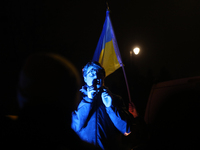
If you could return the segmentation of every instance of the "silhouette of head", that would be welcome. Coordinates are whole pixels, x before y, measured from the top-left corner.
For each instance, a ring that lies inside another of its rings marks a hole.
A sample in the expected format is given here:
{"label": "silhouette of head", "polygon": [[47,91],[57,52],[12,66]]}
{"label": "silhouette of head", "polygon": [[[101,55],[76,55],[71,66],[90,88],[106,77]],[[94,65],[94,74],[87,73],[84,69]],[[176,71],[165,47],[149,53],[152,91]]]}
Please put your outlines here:
{"label": "silhouette of head", "polygon": [[22,110],[25,107],[34,107],[42,105],[45,106],[57,106],[61,109],[71,111],[77,108],[78,103],[78,91],[80,83],[80,79],[77,71],[75,67],[67,60],[63,57],[59,55],[50,53],[37,53],[39,54],[34,54],[28,57],[21,71],[20,76],[19,82],[18,99],[19,105]]}

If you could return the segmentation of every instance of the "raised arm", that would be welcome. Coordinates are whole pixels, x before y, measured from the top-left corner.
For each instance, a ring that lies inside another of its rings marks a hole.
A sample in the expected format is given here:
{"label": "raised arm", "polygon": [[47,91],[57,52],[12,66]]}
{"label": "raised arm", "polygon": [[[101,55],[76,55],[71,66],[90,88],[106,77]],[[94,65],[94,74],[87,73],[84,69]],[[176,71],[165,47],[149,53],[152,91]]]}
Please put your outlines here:
{"label": "raised arm", "polygon": [[127,111],[125,106],[121,98],[121,97],[114,95],[109,92],[105,89],[101,96],[103,102],[106,107],[107,114],[108,114],[111,120],[115,126],[120,132],[126,136],[130,134],[131,132],[130,128],[131,124],[131,120],[132,118],[131,114]]}

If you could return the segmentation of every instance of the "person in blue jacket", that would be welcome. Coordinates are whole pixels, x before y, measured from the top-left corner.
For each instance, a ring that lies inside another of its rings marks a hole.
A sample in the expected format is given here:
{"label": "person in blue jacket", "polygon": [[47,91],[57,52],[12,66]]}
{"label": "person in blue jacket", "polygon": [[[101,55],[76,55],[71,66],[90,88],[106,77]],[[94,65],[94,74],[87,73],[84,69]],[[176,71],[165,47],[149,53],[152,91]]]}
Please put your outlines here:
{"label": "person in blue jacket", "polygon": [[131,124],[132,116],[128,111],[125,106],[120,96],[112,94],[107,87],[104,86],[105,71],[103,67],[97,62],[89,62],[84,66],[83,70],[83,77],[85,84],[80,90],[82,94],[82,99],[78,106],[77,110],[72,113],[72,122],[71,126],[74,131],[78,134],[81,139],[89,143],[91,143],[102,149],[122,149],[121,140],[120,136],[128,136],[131,132],[130,128]]}

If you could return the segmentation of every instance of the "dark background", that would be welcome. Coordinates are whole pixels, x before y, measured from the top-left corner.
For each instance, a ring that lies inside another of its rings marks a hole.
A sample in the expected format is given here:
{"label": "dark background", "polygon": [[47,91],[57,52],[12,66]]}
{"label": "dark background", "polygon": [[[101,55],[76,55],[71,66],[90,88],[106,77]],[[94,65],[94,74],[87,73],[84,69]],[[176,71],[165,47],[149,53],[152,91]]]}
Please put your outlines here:
{"label": "dark background", "polygon": [[[141,115],[143,116],[151,87],[155,83],[169,80],[196,76],[200,75],[199,65],[200,63],[199,55],[200,25],[200,2],[196,0],[124,0],[122,1],[108,0],[110,11],[110,15],[125,69],[132,99]],[[106,13],[106,0],[85,1],[69,0],[66,1],[62,0],[54,1],[50,0],[32,1],[34,0],[24,1],[5,1],[1,2],[1,44],[0,54],[1,76],[1,97],[2,109],[4,113],[15,113],[16,95],[17,85],[19,72],[26,58],[29,54],[42,51],[59,53],[71,61],[77,68],[81,75],[81,69],[88,61],[92,59],[103,25]],[[128,97],[122,71],[120,67],[117,71],[106,78],[106,85],[115,93],[121,95],[128,103]],[[141,53],[137,56],[130,57],[130,51],[136,46],[140,47]]]}

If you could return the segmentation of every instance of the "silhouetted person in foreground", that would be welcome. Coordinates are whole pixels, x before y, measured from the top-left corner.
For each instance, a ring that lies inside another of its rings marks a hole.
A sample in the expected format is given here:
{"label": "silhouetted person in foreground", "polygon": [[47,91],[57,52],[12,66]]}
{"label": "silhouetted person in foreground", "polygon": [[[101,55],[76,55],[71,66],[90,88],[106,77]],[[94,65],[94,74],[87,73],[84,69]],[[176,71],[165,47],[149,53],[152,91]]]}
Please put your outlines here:
{"label": "silhouetted person in foreground", "polygon": [[129,113],[120,97],[111,93],[108,88],[104,86],[105,71],[98,62],[88,62],[83,69],[83,76],[85,84],[80,90],[82,94],[82,99],[79,105],[77,110],[73,112],[72,117],[72,128],[83,140],[93,144],[103,149],[126,149],[126,146],[122,145],[120,137],[124,135],[125,137],[131,133],[131,122],[133,116]]}
{"label": "silhouetted person in foreground", "polygon": [[93,146],[87,144],[81,141],[79,137],[76,134],[71,128],[71,112],[76,109],[78,103],[78,99],[79,95],[78,92],[80,83],[80,79],[78,74],[74,66],[68,61],[64,58],[58,55],[49,53],[47,54],[36,54],[32,55],[26,60],[25,64],[22,69],[20,75],[18,93],[18,100],[20,108],[20,113],[15,128],[12,135],[13,139],[10,144],[15,148],[23,149],[46,150],[53,149],[51,150],[70,149],[80,149],[84,148],[89,149],[93,149]]}
{"label": "silhouetted person in foreground", "polygon": [[[200,114],[199,110],[200,104],[200,90],[197,83],[195,87],[184,89],[182,89],[186,87],[181,87],[178,92],[174,91],[175,92],[165,95],[165,104],[161,105],[154,122],[151,124],[150,137],[148,148],[155,150],[179,150],[177,149],[186,150],[196,150],[200,148],[199,144],[200,136],[200,132],[199,128],[200,124],[199,119]],[[194,85],[195,81],[192,81]]]}

